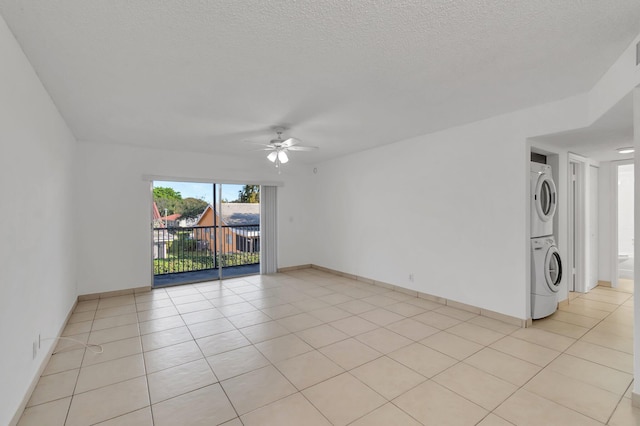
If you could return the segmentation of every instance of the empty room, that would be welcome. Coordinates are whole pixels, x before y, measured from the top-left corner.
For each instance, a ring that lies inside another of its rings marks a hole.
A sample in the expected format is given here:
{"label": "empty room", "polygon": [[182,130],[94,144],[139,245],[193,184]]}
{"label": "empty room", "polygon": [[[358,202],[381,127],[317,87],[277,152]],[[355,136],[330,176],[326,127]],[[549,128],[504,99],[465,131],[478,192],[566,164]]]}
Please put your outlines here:
{"label": "empty room", "polygon": [[0,425],[18,425],[633,425],[640,424],[640,312],[636,312],[634,242],[640,219],[634,150],[640,143],[640,4],[636,1],[336,1],[162,1],[0,0],[0,176],[5,223],[0,272]]}

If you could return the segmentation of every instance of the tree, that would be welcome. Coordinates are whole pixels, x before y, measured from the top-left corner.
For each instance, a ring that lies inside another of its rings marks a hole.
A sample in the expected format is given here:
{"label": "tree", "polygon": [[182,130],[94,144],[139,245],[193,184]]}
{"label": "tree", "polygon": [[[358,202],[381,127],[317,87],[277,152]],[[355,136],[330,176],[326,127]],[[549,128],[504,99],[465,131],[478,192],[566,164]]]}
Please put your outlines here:
{"label": "tree", "polygon": [[205,201],[200,199],[190,197],[182,200],[177,208],[176,213],[181,213],[181,218],[186,219],[195,219],[199,217],[209,204]]}
{"label": "tree", "polygon": [[168,187],[153,187],[153,193],[154,199],[161,198],[181,200],[182,198],[180,191],[176,191],[172,188]]}
{"label": "tree", "polygon": [[243,203],[259,203],[260,187],[259,185],[244,185],[242,190],[239,191],[238,196],[238,202]]}
{"label": "tree", "polygon": [[176,191],[172,188],[166,187],[153,187],[153,199],[156,204],[161,215],[168,215],[176,213],[181,202],[182,198],[180,192]]}

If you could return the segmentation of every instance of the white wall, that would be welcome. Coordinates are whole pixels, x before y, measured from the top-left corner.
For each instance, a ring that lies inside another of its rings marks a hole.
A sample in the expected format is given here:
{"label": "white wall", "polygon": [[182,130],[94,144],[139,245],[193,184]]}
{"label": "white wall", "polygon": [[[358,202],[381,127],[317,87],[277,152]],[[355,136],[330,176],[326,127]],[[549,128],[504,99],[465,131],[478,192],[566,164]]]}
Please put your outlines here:
{"label": "white wall", "polygon": [[[316,217],[317,229],[314,262],[330,268],[469,304],[523,319],[529,317],[529,265],[530,259],[528,194],[529,188],[529,151],[526,134],[544,133],[542,117],[546,118],[549,129],[562,128],[562,117],[567,125],[587,121],[583,99],[577,98],[546,106],[548,111],[539,108],[510,114],[420,137],[327,162],[318,166],[319,172],[316,178]],[[414,274],[415,282],[409,281],[409,274]]]}
{"label": "white wall", "polygon": [[0,424],[8,424],[14,415],[54,341],[44,340],[36,358],[32,360],[32,344],[39,334],[43,338],[56,337],[76,299],[74,227],[76,205],[72,195],[75,140],[1,17],[0,18],[0,139],[2,146],[0,156],[0,180],[3,190],[0,207],[4,216],[3,237],[0,246],[0,283],[2,290],[0,307]]}
{"label": "white wall", "polygon": [[176,151],[156,150],[134,147],[80,142],[78,146],[78,171],[77,186],[80,216],[77,223],[79,254],[78,268],[79,294],[90,294],[151,285],[151,208],[150,175],[167,180],[189,180],[225,183],[259,183],[278,182],[283,185],[278,188],[279,242],[278,267],[312,263],[310,253],[304,249],[309,245],[307,231],[312,224],[309,217],[309,201],[313,194],[308,189],[308,178],[312,173],[310,168],[287,164],[282,175],[263,157],[252,159]]}
{"label": "white wall", "polygon": [[[327,162],[319,166],[316,182],[316,242],[314,261],[323,266],[515,316],[525,319],[527,294],[524,283],[526,265],[527,213],[524,195],[529,184],[524,141],[516,122],[501,117],[417,138]],[[415,282],[409,281],[409,274],[414,274]]]}

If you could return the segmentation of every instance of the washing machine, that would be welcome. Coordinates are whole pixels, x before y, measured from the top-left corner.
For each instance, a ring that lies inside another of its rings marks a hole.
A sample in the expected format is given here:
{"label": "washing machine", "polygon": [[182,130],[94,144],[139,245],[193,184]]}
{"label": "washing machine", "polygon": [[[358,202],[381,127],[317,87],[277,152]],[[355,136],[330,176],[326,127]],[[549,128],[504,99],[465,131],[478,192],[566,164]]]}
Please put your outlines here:
{"label": "washing machine", "polygon": [[555,243],[553,236],[548,236],[531,239],[532,256],[531,265],[531,314],[533,319],[543,318],[550,315],[556,311],[558,302],[557,294],[562,277],[562,264],[559,252]]}
{"label": "washing machine", "polygon": [[552,170],[550,165],[543,164],[532,162],[530,171],[531,183],[531,238],[535,238],[545,236],[553,235],[553,217],[556,211],[557,201],[556,187],[552,177]]}

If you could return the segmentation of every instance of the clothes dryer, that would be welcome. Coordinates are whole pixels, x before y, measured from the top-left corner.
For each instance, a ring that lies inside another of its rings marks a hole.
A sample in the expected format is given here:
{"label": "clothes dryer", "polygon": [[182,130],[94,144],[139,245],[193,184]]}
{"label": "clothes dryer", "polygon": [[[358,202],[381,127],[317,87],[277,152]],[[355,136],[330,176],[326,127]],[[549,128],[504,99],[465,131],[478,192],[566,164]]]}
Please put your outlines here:
{"label": "clothes dryer", "polygon": [[552,170],[550,165],[543,164],[532,162],[530,171],[531,189],[530,199],[531,211],[531,238],[535,238],[545,236],[553,235],[553,217],[556,211],[557,201],[556,187],[552,177]]}
{"label": "clothes dryer", "polygon": [[531,257],[531,313],[533,319],[543,318],[550,315],[556,311],[558,300],[557,295],[562,277],[562,264],[559,252],[556,246],[553,236],[548,236],[531,239],[532,254]]}

